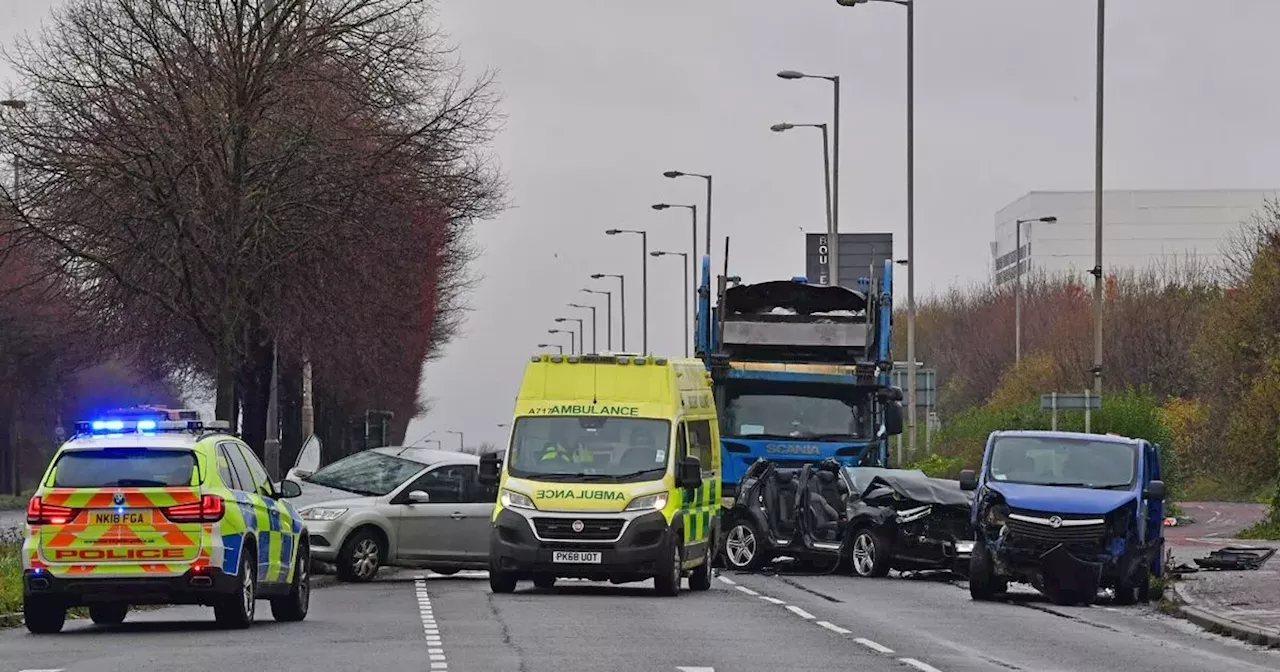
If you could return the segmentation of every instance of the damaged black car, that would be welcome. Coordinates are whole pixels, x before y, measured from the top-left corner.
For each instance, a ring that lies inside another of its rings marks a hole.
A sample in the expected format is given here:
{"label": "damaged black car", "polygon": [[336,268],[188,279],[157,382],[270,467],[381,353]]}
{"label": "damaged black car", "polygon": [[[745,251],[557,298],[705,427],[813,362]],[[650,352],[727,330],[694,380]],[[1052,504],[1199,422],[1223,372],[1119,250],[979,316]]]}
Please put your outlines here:
{"label": "damaged black car", "polygon": [[961,490],[957,482],[927,477],[921,471],[867,467],[845,467],[832,460],[800,467],[784,466],[763,458],[748,468],[739,486],[739,496],[727,515],[723,527],[727,532],[723,546],[725,567],[741,570],[757,570],[782,557],[791,557],[804,567],[846,570],[861,576],[882,577],[891,570],[908,571],[939,570],[962,571],[967,565],[974,540],[968,520],[972,494]]}

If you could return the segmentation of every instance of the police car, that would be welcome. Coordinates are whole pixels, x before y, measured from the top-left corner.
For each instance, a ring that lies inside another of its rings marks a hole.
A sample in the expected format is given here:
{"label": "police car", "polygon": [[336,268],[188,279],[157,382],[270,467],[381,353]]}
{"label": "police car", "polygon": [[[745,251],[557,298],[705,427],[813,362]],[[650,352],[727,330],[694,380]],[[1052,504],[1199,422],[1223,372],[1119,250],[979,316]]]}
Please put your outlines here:
{"label": "police car", "polygon": [[28,506],[23,551],[24,618],[31,633],[57,633],[63,628],[68,608],[86,606],[95,624],[122,623],[131,605],[195,604],[213,607],[218,624],[244,629],[253,623],[257,600],[267,598],[277,621],[302,621],[309,609],[310,552],[306,527],[287,499],[302,494],[297,483],[272,484],[261,462],[243,441],[228,432],[226,423],[201,422],[186,411],[144,408],[117,412],[100,419],[76,424],[76,434],[58,449]]}

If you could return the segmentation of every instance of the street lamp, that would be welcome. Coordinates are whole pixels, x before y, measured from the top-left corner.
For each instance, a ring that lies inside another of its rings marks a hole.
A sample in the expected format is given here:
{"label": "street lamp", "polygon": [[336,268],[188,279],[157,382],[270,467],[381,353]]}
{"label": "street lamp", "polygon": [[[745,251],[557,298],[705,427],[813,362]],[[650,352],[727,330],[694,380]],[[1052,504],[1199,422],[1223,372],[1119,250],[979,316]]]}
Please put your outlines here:
{"label": "street lamp", "polygon": [[[672,208],[685,208],[690,210],[692,215],[691,220],[691,239],[690,258],[694,261],[693,268],[686,268],[686,274],[690,275],[691,279],[691,285],[697,288],[698,284],[697,273],[697,237],[696,233],[697,225],[697,205],[659,203],[651,206],[653,210],[661,211]],[[706,253],[710,254],[709,247]],[[685,289],[688,291],[688,284]]]}
{"label": "street lamp", "polygon": [[608,235],[635,234],[641,236],[642,249],[642,354],[649,355],[649,350],[647,344],[648,327],[647,316],[647,251],[647,232],[640,230],[609,229],[604,232]]}
{"label": "street lamp", "polygon": [[579,354],[585,353],[585,339],[583,334],[584,324],[584,320],[579,318],[568,318],[558,317],[553,320],[558,323],[577,321],[578,325],[578,348]]}
{"label": "street lamp", "polygon": [[618,279],[620,283],[620,317],[621,347],[622,351],[626,352],[626,321],[625,298],[625,277],[621,274],[607,274],[597,273],[590,276],[593,279],[600,279],[608,277]]}
{"label": "street lamp", "polygon": [[839,186],[840,114],[840,77],[836,75],[828,76],[807,74],[792,70],[785,70],[777,73],[778,78],[790,80],[807,79],[822,79],[832,82],[834,89],[834,108],[832,154],[832,181],[833,185],[831,202],[832,220],[832,233],[828,242],[829,254],[829,267],[830,285],[835,286],[839,284]]}
{"label": "street lamp", "polygon": [[[607,349],[611,352],[613,351],[612,344],[612,292],[605,290],[596,290],[584,287],[581,291],[586,293],[602,295],[606,296],[606,310],[607,332]],[[594,333],[594,325],[593,327],[593,335]]]}
{"label": "street lamp", "polygon": [[1020,362],[1020,358],[1022,335],[1021,319],[1022,309],[1022,292],[1023,260],[1021,237],[1022,225],[1035,222],[1052,223],[1058,222],[1056,216],[1048,216],[1044,217],[1016,220],[1015,225],[1016,266],[1015,271],[1016,281],[1014,290],[1015,294],[1015,363]]}
{"label": "street lamp", "polygon": [[[12,156],[13,174],[13,194],[12,198],[15,210],[19,216],[21,215],[20,204],[20,161],[19,154],[16,147]],[[0,100],[0,107],[5,107],[20,111],[25,109],[28,105],[27,101],[18,99],[7,99],[5,100]]]}
{"label": "street lamp", "polygon": [[446,430],[447,433],[454,434],[458,435],[460,443],[459,446],[460,446],[459,451],[461,452],[465,452],[465,445],[463,433],[462,431],[452,430]]}
{"label": "street lamp", "polygon": [[589,309],[592,315],[591,319],[592,323],[593,347],[592,346],[593,353],[598,353],[597,336],[597,318],[596,307],[580,304],[572,303],[568,303],[567,306],[582,309]]}
{"label": "street lamp", "polygon": [[[708,174],[689,173],[675,170],[663,172],[664,177],[672,179],[682,177],[696,177],[706,180],[706,203],[705,226],[706,253],[709,258],[712,254],[711,250],[712,230],[711,208],[712,202],[712,176]],[[695,249],[694,257],[696,261],[696,249]]]}
{"label": "street lamp", "polygon": [[554,347],[558,349],[559,354],[563,354],[563,345],[557,344],[539,343],[541,344],[537,344],[537,347],[542,348],[547,348]]}
{"label": "street lamp", "polygon": [[1098,0],[1096,14],[1096,73],[1095,134],[1095,266],[1091,271],[1095,276],[1094,299],[1094,363],[1095,393],[1099,398],[1102,394],[1103,320],[1103,274],[1102,265],[1103,243],[1103,133],[1104,111],[1103,103],[1104,81],[1105,0]]}
{"label": "street lamp", "polygon": [[833,226],[832,208],[831,204],[832,192],[828,135],[828,125],[824,123],[814,124],[777,123],[770,127],[773,132],[783,132],[797,128],[807,127],[820,129],[822,135],[823,149],[823,171],[825,186],[825,197],[824,208],[826,217],[828,237],[835,237],[835,232]]}
{"label": "street lamp", "polygon": [[649,254],[655,257],[678,255],[684,259],[685,270],[684,307],[685,357],[689,357],[689,345],[692,337],[689,326],[689,263],[690,257],[689,253],[681,252],[654,251]]}
{"label": "street lamp", "polygon": [[571,330],[551,329],[547,333],[556,334],[568,334],[571,342],[570,349],[570,355],[576,354],[575,343],[575,338],[576,334]]}

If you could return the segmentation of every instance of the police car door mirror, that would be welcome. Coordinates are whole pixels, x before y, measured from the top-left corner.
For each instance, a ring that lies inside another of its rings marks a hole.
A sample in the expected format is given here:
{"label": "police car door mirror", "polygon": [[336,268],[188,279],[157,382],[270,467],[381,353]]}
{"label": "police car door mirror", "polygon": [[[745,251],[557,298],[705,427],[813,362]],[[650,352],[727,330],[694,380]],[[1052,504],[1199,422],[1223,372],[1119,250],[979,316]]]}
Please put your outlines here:
{"label": "police car door mirror", "polygon": [[681,460],[678,464],[676,476],[677,486],[684,488],[697,488],[701,486],[702,482],[702,470],[700,461],[697,457],[687,456]]}
{"label": "police car door mirror", "polygon": [[430,497],[426,491],[416,490],[409,493],[408,498],[410,504],[422,504],[429,503]]}
{"label": "police car door mirror", "polygon": [[488,453],[480,457],[479,467],[477,479],[482,485],[494,485],[499,481],[500,467],[501,461],[497,453]]}
{"label": "police car door mirror", "polygon": [[1166,487],[1162,480],[1154,480],[1149,483],[1144,491],[1144,497],[1154,501],[1160,501],[1164,499],[1166,495]]}
{"label": "police car door mirror", "polygon": [[977,489],[977,479],[976,472],[971,469],[963,469],[959,475],[959,481],[960,489],[966,491],[972,491]]}
{"label": "police car door mirror", "polygon": [[884,408],[884,423],[885,434],[889,436],[895,436],[903,433],[903,411],[901,403],[896,401],[891,403],[886,404]]}
{"label": "police car door mirror", "polygon": [[287,480],[282,481],[279,488],[280,498],[294,498],[302,495],[302,488],[297,482],[285,479]]}

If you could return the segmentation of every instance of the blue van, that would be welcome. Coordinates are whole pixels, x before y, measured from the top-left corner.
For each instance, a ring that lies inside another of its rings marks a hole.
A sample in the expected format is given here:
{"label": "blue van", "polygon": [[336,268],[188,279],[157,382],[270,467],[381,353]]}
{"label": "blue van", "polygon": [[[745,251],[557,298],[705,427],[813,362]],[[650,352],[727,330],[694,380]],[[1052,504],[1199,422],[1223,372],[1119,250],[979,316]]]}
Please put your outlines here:
{"label": "blue van", "polygon": [[1165,483],[1161,480],[1159,446],[1143,440],[1114,435],[1037,431],[995,431],[988,437],[980,472],[965,469],[960,476],[960,488],[976,491],[971,512],[975,543],[970,562],[970,593],[974,600],[988,600],[1006,591],[1009,582],[1029,583],[1059,604],[1092,603],[1100,588],[1114,589],[1117,603],[1129,604],[1150,599],[1150,576],[1162,576]]}

